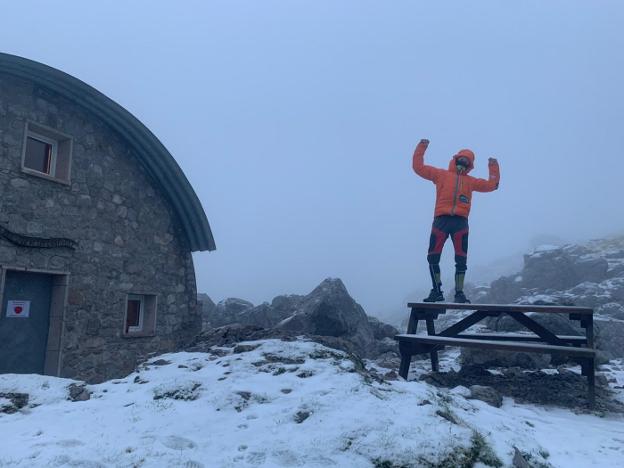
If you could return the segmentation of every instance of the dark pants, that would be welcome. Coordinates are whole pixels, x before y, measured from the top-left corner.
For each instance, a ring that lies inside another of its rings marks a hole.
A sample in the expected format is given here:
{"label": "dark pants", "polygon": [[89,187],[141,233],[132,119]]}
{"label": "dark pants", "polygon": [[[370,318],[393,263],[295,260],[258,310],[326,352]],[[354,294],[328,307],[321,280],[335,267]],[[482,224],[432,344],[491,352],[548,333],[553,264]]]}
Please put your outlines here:
{"label": "dark pants", "polygon": [[439,263],[444,245],[449,236],[451,237],[455,251],[455,256],[456,290],[463,290],[463,281],[464,275],[467,269],[467,258],[469,227],[467,218],[460,216],[443,215],[434,218],[430,239],[429,249],[427,258],[429,265],[434,289],[440,289],[441,284]]}

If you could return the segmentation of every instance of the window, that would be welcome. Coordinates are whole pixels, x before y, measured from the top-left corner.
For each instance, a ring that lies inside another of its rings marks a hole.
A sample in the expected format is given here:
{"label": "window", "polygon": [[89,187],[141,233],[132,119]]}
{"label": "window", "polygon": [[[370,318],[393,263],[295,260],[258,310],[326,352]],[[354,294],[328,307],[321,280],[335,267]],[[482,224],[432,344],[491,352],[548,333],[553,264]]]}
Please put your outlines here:
{"label": "window", "polygon": [[27,136],[26,151],[24,162],[24,167],[31,169],[50,175],[54,176],[55,168],[55,164],[57,154],[58,144],[54,141],[32,133]]}
{"label": "window", "polygon": [[133,295],[129,295],[127,303],[126,324],[126,333],[137,332],[141,332],[143,328],[144,304],[143,296]]}
{"label": "window", "polygon": [[126,304],[124,326],[124,336],[128,337],[147,336],[154,336],[155,332],[156,314],[156,295],[146,294],[128,294]]}
{"label": "window", "polygon": [[62,182],[69,184],[72,143],[71,138],[54,130],[34,123],[28,122],[26,125],[22,164],[22,170],[27,173]]}

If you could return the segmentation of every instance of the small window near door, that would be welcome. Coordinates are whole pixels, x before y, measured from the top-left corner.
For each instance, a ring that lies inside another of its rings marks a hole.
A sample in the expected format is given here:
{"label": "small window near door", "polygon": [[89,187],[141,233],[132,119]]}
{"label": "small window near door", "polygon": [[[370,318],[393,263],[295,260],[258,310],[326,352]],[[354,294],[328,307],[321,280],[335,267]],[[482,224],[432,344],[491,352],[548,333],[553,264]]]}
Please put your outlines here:
{"label": "small window near door", "polygon": [[129,337],[154,336],[155,332],[156,314],[156,295],[134,294],[127,295],[124,325],[124,336]]}
{"label": "small window near door", "polygon": [[133,295],[129,295],[127,303],[126,322],[126,334],[141,332],[143,328],[144,304],[143,296]]}
{"label": "small window near door", "polygon": [[71,138],[47,127],[28,122],[25,129],[25,138],[22,163],[22,170],[27,173],[63,183],[69,183],[70,175],[72,144]]}

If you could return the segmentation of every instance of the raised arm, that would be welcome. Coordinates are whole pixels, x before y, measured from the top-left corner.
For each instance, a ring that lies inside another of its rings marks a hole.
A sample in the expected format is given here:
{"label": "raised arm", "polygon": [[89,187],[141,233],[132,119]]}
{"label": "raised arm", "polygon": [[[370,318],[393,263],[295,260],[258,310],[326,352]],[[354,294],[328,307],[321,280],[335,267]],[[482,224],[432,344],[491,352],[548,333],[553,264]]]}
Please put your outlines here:
{"label": "raised arm", "polygon": [[435,182],[438,174],[443,170],[430,166],[424,164],[424,155],[427,148],[429,144],[429,140],[425,139],[421,139],[416,148],[413,155],[413,168],[416,173],[420,176],[428,180]]}
{"label": "raised arm", "polygon": [[488,162],[489,176],[488,180],[482,179],[475,179],[473,189],[478,192],[490,192],[495,190],[498,188],[500,179],[500,171],[499,167],[498,162],[495,158],[489,158]]}

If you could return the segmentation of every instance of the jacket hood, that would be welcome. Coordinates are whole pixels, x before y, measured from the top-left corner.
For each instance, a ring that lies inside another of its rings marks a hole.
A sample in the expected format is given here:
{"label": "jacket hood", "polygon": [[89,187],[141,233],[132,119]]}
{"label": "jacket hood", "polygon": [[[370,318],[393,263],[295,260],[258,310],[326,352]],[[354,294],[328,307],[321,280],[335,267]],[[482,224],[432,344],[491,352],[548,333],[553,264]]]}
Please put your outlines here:
{"label": "jacket hood", "polygon": [[460,157],[466,157],[469,161],[469,165],[467,169],[466,173],[469,173],[474,167],[474,163],[475,155],[471,150],[467,149],[461,149],[458,153],[454,155],[449,164],[449,171],[454,172],[456,171],[456,159]]}

